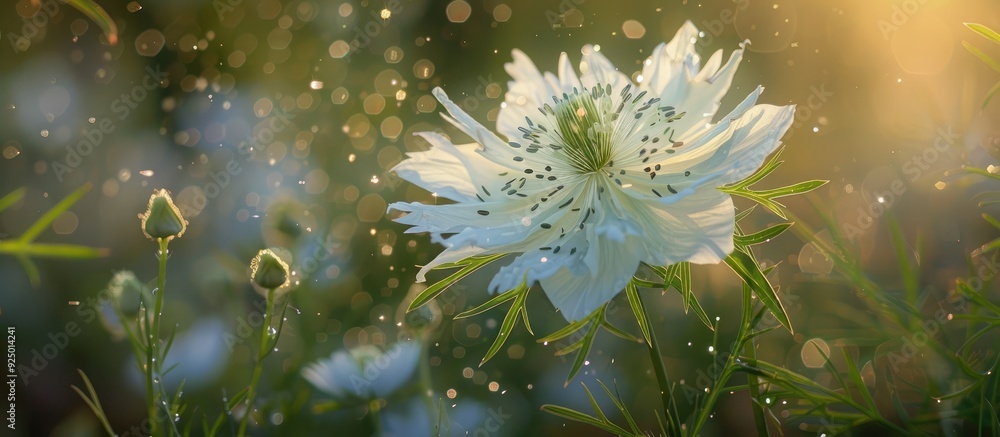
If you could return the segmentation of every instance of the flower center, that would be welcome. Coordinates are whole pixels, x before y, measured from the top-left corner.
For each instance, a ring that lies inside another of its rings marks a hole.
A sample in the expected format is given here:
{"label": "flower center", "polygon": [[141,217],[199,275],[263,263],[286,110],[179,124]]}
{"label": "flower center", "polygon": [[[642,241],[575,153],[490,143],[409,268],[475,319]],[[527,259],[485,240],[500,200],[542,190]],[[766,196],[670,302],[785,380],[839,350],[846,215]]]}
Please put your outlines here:
{"label": "flower center", "polygon": [[595,98],[590,92],[570,95],[564,94],[563,99],[558,102],[554,112],[558,128],[563,140],[563,151],[569,157],[571,166],[582,174],[599,172],[612,158],[612,136],[616,114],[611,111],[612,100],[604,93]]}

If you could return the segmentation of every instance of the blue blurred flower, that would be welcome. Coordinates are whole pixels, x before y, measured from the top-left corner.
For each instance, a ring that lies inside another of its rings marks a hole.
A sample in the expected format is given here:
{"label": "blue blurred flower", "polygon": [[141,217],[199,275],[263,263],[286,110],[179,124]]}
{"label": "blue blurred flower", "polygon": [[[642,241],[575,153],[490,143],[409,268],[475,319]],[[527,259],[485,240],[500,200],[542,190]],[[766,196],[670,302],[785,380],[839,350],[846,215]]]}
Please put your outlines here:
{"label": "blue blurred flower", "polygon": [[302,376],[317,388],[339,401],[361,401],[388,397],[408,383],[415,371],[420,360],[422,349],[421,343],[416,341],[398,342],[385,351],[373,345],[366,345],[347,350],[336,351],[328,358],[316,362],[303,369]]}

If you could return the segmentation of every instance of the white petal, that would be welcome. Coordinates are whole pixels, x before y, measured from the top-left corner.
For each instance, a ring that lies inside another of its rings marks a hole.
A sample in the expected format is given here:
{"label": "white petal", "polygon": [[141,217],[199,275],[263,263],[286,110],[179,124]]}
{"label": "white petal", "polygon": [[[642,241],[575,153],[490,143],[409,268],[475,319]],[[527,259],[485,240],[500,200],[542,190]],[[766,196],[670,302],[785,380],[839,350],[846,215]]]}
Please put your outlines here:
{"label": "white petal", "polygon": [[476,153],[477,144],[454,145],[441,135],[433,132],[421,132],[417,133],[433,146],[428,150],[407,153],[408,158],[396,165],[392,170],[403,179],[439,196],[458,201],[467,202],[476,201],[480,185],[490,185],[495,181],[490,176],[506,170],[487,160]]}
{"label": "white petal", "polygon": [[[615,161],[617,166],[633,170],[640,170],[644,167],[659,164],[663,167],[662,173],[681,173],[706,160],[713,156],[729,136],[734,122],[746,114],[755,104],[763,88],[759,86],[750,94],[725,117],[716,124],[711,126],[704,132],[697,137],[680,140],[680,145],[672,145],[668,142],[662,142],[658,144],[651,144],[638,141],[632,141],[627,144],[622,144],[616,152]],[[658,148],[659,152],[653,156],[651,152],[653,148]],[[651,155],[646,155],[642,150],[646,150]],[[643,162],[644,156],[650,159]]]}
{"label": "white petal", "polygon": [[572,92],[574,88],[581,88],[582,85],[566,53],[562,52],[560,56],[558,67],[558,75],[562,92],[568,93]]}
{"label": "white petal", "polygon": [[584,88],[589,90],[596,86],[604,87],[611,84],[614,95],[632,81],[629,78],[617,70],[614,66],[604,55],[597,51],[590,45],[586,45],[583,49],[583,54],[580,65],[581,76],[580,79]]}
{"label": "white petal", "polygon": [[[655,48],[648,64],[644,66],[642,73],[644,77],[643,85],[658,95],[671,98],[678,91],[680,86],[685,80],[688,71],[701,63],[695,48],[695,42],[699,31],[692,22],[686,21],[669,43],[659,45]],[[665,98],[665,103],[670,104],[671,100]]]}
{"label": "white petal", "polygon": [[705,188],[672,205],[649,204],[651,214],[641,214],[636,217],[646,231],[647,238],[642,240],[648,256],[643,260],[654,265],[668,265],[684,261],[700,264],[714,264],[720,262],[734,250],[733,235],[735,224],[735,213],[731,197],[713,188]]}
{"label": "white petal", "polygon": [[505,64],[505,69],[513,80],[508,85],[507,99],[523,96],[531,101],[530,105],[536,107],[547,101],[556,93],[556,89],[552,89],[529,57],[520,50],[514,49],[512,53],[513,61]]}
{"label": "white petal", "polygon": [[684,117],[675,122],[673,126],[683,139],[699,132],[715,115],[722,99],[727,92],[744,53],[743,45],[732,53],[727,63],[720,69],[722,52],[717,50],[699,70],[700,59],[695,49],[698,30],[689,20],[678,32],[669,44],[661,44],[655,49],[649,63],[644,66],[642,88],[661,98],[665,104],[673,106],[680,112],[687,113]]}
{"label": "white petal", "polygon": [[622,242],[611,239],[595,238],[590,241],[586,256],[597,260],[598,269],[588,269],[584,272],[575,272],[569,268],[564,267],[551,276],[540,281],[542,286],[553,305],[562,312],[567,321],[575,321],[584,318],[598,308],[612,299],[623,289],[637,269],[643,251],[635,249],[642,246],[642,238],[628,235]]}
{"label": "white petal", "polygon": [[582,275],[588,272],[583,260],[587,246],[586,234],[581,232],[568,239],[565,243],[560,244],[557,252],[550,246],[548,250],[532,249],[518,256],[509,264],[502,267],[494,277],[489,286],[490,292],[502,292],[512,289],[525,282],[530,286],[537,282],[555,275],[561,268],[565,268],[576,274]]}
{"label": "white petal", "polygon": [[523,165],[519,165],[512,159],[515,155],[512,147],[478,122],[453,102],[441,88],[437,87],[431,92],[447,110],[451,117],[442,114],[442,118],[448,121],[468,135],[482,147],[479,153],[496,164],[518,170],[523,170]]}
{"label": "white petal", "polygon": [[363,374],[369,376],[376,375],[370,381],[372,393],[377,397],[384,398],[391,395],[409,382],[415,371],[420,359],[422,345],[416,341],[407,341],[394,344],[381,357],[367,363]]}
{"label": "white petal", "polygon": [[499,133],[505,136],[510,140],[521,137],[517,127],[524,125],[525,116],[538,115],[537,110],[543,103],[551,101],[551,97],[556,94],[556,89],[552,88],[528,56],[516,48],[512,53],[513,61],[505,64],[505,68],[513,80],[508,83],[508,90],[505,96],[505,106],[500,109],[497,120],[497,129]]}
{"label": "white petal", "polygon": [[355,398],[369,398],[371,393],[370,388],[362,385],[356,390],[351,381],[363,377],[360,369],[348,351],[341,350],[334,353],[328,358],[315,362],[302,370],[303,377],[317,388],[339,400]]}
{"label": "white petal", "polygon": [[[704,79],[701,74],[689,82],[682,99],[678,100],[670,100],[680,102],[675,105],[679,111],[685,111],[686,115],[674,123],[674,127],[680,134],[679,138],[685,138],[696,133],[715,117],[723,98],[727,93],[731,85],[733,78],[742,59],[744,49],[741,47],[730,55],[729,60],[721,70]],[[721,59],[720,51],[711,59]],[[708,64],[703,72],[710,71]]]}

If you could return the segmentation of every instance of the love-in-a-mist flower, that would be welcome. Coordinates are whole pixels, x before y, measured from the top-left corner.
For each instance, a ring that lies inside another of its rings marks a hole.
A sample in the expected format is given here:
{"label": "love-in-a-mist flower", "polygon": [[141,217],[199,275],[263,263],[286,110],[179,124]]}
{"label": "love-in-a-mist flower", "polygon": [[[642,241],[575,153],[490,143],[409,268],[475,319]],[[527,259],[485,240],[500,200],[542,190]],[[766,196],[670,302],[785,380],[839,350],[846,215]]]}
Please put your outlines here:
{"label": "love-in-a-mist flower", "polygon": [[395,344],[385,350],[373,345],[364,345],[348,350],[338,350],[329,357],[318,361],[301,370],[303,377],[317,388],[339,401],[361,401],[388,397],[410,382],[420,360],[422,345],[417,341],[404,341]]}
{"label": "love-in-a-mist flower", "polygon": [[429,268],[475,255],[519,253],[489,284],[492,291],[506,291],[522,283],[540,284],[553,304],[569,321],[582,319],[621,291],[641,264],[668,265],[684,261],[701,264],[721,262],[733,249],[734,207],[730,196],[716,189],[749,177],[780,144],[780,139],[793,121],[794,106],[756,105],[763,88],[757,87],[734,110],[712,122],[744,53],[742,45],[724,63],[720,49],[702,65],[695,48],[698,29],[688,21],[669,43],[659,45],[645,61],[638,84],[618,70],[594,47],[585,45],[578,76],[564,52],[559,59],[557,74],[541,73],[523,52],[515,50],[506,68],[512,79],[497,121],[497,136],[455,105],[439,87],[432,92],[450,114],[443,117],[476,142],[457,145],[433,131],[418,133],[432,145],[428,151],[412,153],[394,169],[400,177],[456,203],[441,205],[399,202],[389,208],[406,213],[396,221],[414,226],[406,232],[427,232],[446,249],[417,273],[421,282]]}
{"label": "love-in-a-mist flower", "polygon": [[151,196],[146,211],[139,215],[143,232],[147,237],[153,240],[162,239],[170,240],[176,237],[180,237],[184,234],[188,223],[183,217],[166,189],[155,190]]}
{"label": "love-in-a-mist flower", "polygon": [[288,263],[285,259],[291,258],[286,250],[276,249],[263,249],[251,260],[251,278],[252,282],[261,287],[268,290],[286,288],[290,286],[290,269]]}

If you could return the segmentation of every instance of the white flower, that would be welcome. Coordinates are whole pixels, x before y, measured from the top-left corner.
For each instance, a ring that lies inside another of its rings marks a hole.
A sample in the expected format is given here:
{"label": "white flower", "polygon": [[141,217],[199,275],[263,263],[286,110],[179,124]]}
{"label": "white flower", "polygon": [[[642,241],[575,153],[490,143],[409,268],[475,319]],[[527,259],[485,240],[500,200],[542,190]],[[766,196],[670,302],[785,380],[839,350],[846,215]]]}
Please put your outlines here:
{"label": "white flower", "polygon": [[315,362],[302,370],[302,376],[317,388],[339,400],[367,400],[389,396],[411,381],[421,356],[422,344],[414,340],[395,344],[384,352],[376,346],[365,345],[349,350],[339,350],[326,359]]}
{"label": "white flower", "polygon": [[433,93],[450,114],[443,117],[476,141],[471,144],[453,144],[439,133],[419,132],[432,146],[430,150],[411,154],[394,169],[400,177],[456,203],[443,205],[398,202],[389,208],[408,213],[396,221],[414,226],[406,232],[426,232],[447,248],[416,275],[419,281],[433,267],[475,255],[518,252],[516,259],[501,269],[490,285],[491,291],[512,289],[523,281],[540,284],[553,304],[571,321],[582,319],[621,291],[642,262],[662,266],[684,261],[701,264],[718,263],[733,250],[734,208],[731,197],[716,189],[750,176],[777,147],[793,120],[794,106],[755,105],[763,88],[758,87],[718,123],[711,122],[743,56],[743,46],[723,64],[721,50],[714,53],[702,67],[694,46],[699,30],[687,21],[670,43],[659,45],[644,64],[641,83],[636,85],[590,45],[584,48],[578,77],[564,52],[559,59],[558,74],[540,73],[526,55],[516,50],[506,68],[512,79],[496,124],[501,137],[489,131],[453,103],[439,87]]}

